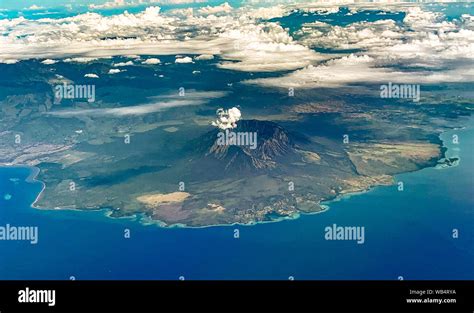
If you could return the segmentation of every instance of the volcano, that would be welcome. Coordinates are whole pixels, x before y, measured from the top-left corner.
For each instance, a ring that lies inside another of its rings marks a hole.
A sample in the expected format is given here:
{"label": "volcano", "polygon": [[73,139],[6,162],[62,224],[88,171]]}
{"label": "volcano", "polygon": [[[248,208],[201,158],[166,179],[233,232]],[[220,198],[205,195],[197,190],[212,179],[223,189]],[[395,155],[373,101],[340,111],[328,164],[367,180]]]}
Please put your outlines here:
{"label": "volcano", "polygon": [[222,130],[215,129],[207,133],[198,139],[198,145],[197,149],[202,157],[204,162],[212,162],[214,169],[218,169],[225,172],[234,171],[240,173],[251,171],[266,170],[271,170],[277,168],[279,163],[284,161],[290,157],[295,153],[295,141],[285,129],[276,123],[268,121],[250,120],[241,120],[236,128],[234,128],[230,131],[238,135],[244,134],[249,136],[256,135],[256,143],[254,146],[237,144],[223,144],[219,139],[220,133],[222,136]]}

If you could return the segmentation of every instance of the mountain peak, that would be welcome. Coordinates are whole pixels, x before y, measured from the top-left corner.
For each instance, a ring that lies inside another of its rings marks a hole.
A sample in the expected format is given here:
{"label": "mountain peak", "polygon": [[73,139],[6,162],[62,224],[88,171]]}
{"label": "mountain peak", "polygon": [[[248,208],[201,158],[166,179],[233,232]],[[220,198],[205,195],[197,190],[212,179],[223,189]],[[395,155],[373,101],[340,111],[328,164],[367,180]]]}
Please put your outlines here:
{"label": "mountain peak", "polygon": [[[267,169],[271,169],[276,167],[278,159],[293,150],[293,143],[288,133],[280,126],[274,122],[254,120],[240,120],[236,128],[224,131],[216,129],[210,132],[205,135],[207,145],[205,157],[216,159],[218,163],[224,166],[224,170]],[[227,141],[219,140],[224,137],[228,140]]]}

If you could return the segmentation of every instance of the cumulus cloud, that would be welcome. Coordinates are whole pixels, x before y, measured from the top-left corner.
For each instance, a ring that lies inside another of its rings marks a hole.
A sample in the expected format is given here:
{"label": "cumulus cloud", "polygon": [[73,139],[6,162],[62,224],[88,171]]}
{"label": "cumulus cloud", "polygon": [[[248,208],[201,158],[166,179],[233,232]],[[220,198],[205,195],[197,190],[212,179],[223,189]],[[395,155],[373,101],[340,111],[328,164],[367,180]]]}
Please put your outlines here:
{"label": "cumulus cloud", "polygon": [[296,34],[304,45],[316,48],[322,48],[339,50],[360,49],[368,49],[374,47],[381,47],[402,42],[404,35],[395,21],[389,19],[372,22],[356,22],[344,27],[339,25],[333,26],[323,22],[306,23]]}
{"label": "cumulus cloud", "polygon": [[193,61],[191,57],[176,57],[175,62],[176,63],[192,63]]}
{"label": "cumulus cloud", "polygon": [[259,71],[264,72],[269,71],[292,70],[300,68],[323,60],[328,58],[328,56],[324,56],[295,41],[288,33],[288,31],[275,22],[266,22],[265,23],[249,24],[244,24],[237,28],[227,30],[219,36],[231,44],[224,49],[222,57],[228,61],[221,62],[218,66],[227,69],[245,71]]}
{"label": "cumulus cloud", "polygon": [[51,65],[57,63],[57,61],[55,60],[50,59],[46,59],[44,60],[40,63],[47,65]]}
{"label": "cumulus cloud", "polygon": [[133,0],[129,1],[121,0],[114,0],[112,1],[108,1],[102,4],[90,4],[88,9],[106,9],[122,7],[128,7],[142,5],[159,4],[166,5],[179,4],[183,4],[198,3],[207,2],[207,0]]}
{"label": "cumulus cloud", "polygon": [[115,0],[113,1],[109,1],[102,4],[90,4],[89,7],[91,9],[97,9],[112,8],[116,7],[127,6],[131,4],[129,3],[124,0]]}
{"label": "cumulus cloud", "polygon": [[267,7],[259,7],[249,12],[248,15],[253,18],[264,19],[270,19],[285,16],[288,11],[289,10],[282,5],[280,4],[278,5],[274,5]]}
{"label": "cumulus cloud", "polygon": [[84,77],[87,78],[98,78],[100,77],[96,74],[92,73],[87,73],[89,74],[85,74]]}
{"label": "cumulus cloud", "polygon": [[208,54],[202,54],[200,55],[195,57],[194,59],[199,61],[202,60],[210,60],[214,59],[214,55]]}
{"label": "cumulus cloud", "polygon": [[342,57],[336,55],[337,58],[318,65],[311,65],[283,76],[271,78],[246,81],[246,83],[270,87],[299,87],[303,88],[326,87],[336,87],[363,83],[383,83],[389,81],[403,83],[428,84],[458,82],[474,82],[474,28],[470,23],[470,16],[464,16],[459,20],[447,21],[441,13],[424,11],[418,7],[408,7],[403,23],[396,23],[392,20],[382,20],[374,22],[358,22],[342,27],[319,22],[305,24],[297,33],[303,45],[319,48],[361,50],[359,52]]}
{"label": "cumulus cloud", "polygon": [[237,123],[241,118],[241,111],[236,107],[232,107],[231,109],[225,110],[221,108],[216,111],[217,118],[216,121],[212,121],[212,125],[218,127],[218,128],[223,130],[236,128],[237,127]]}
{"label": "cumulus cloud", "polygon": [[123,70],[117,69],[110,69],[108,72],[108,74],[116,74],[122,72],[123,72]]}
{"label": "cumulus cloud", "polygon": [[228,2],[226,2],[222,4],[217,6],[207,6],[199,9],[198,12],[201,14],[206,15],[222,13],[227,13],[231,12],[233,8],[230,6]]}
{"label": "cumulus cloud", "polygon": [[0,59],[0,63],[9,64],[15,64],[19,62],[21,60],[10,58],[8,59],[4,59],[6,60]]}
{"label": "cumulus cloud", "polygon": [[149,59],[142,61],[142,64],[152,65],[159,64],[161,63],[160,59],[156,58],[149,58]]}
{"label": "cumulus cloud", "polygon": [[65,58],[71,62],[89,62],[95,59],[121,55],[217,55],[224,60],[219,66],[240,71],[268,71],[297,69],[326,58],[294,40],[285,29],[276,23],[263,21],[252,13],[254,9],[250,8],[234,9],[226,14],[206,15],[194,14],[192,10],[185,15],[176,15],[171,12],[162,14],[159,7],[148,7],[145,11],[135,14],[125,13],[109,16],[103,16],[97,13],[88,13],[60,19],[29,20],[22,18],[0,21],[0,31],[5,35],[0,38],[0,61],[9,59],[52,58],[56,59]]}
{"label": "cumulus cloud", "polygon": [[[162,13],[159,7],[149,7],[145,11],[134,14],[126,12],[111,16],[89,13],[58,19],[29,20],[24,18],[0,20],[0,32],[5,35],[0,37],[0,62],[4,63],[33,58],[58,59],[73,62],[91,62],[95,59],[121,55],[197,55],[194,60],[202,60],[211,55],[219,57],[218,67],[232,70],[262,72],[285,71],[296,71],[281,78],[279,84],[277,78],[261,79],[253,82],[270,86],[286,86],[291,78],[305,86],[338,85],[331,69],[339,70],[341,64],[355,62],[360,70],[368,75],[366,81],[370,81],[372,73],[377,77],[378,73],[391,73],[413,77],[424,75],[432,81],[454,81],[459,70],[471,68],[474,56],[474,24],[472,15],[464,14],[461,19],[447,20],[442,13],[431,12],[414,5],[371,4],[370,8],[381,8],[407,12],[402,24],[388,19],[372,22],[359,22],[341,26],[319,22],[307,23],[293,36],[277,22],[268,22],[265,18],[290,14],[300,4],[266,6],[258,8],[250,7],[232,8],[224,3],[219,6],[205,6],[204,10],[188,8]],[[339,11],[339,5],[313,3],[305,4],[308,12],[312,10],[321,13],[333,13]],[[333,54],[316,52],[313,48],[344,50],[360,50],[353,58],[343,59],[349,53],[343,52]],[[419,67],[421,68],[402,71],[396,69],[401,67]],[[328,75],[326,84],[321,77],[322,72]],[[341,83],[353,83],[340,77]],[[371,61],[361,62],[366,55]],[[463,78],[470,79],[469,72]],[[329,59],[341,59],[334,62]],[[359,79],[365,78],[358,74]]]}
{"label": "cumulus cloud", "polygon": [[132,66],[135,64],[131,61],[126,61],[128,62],[122,62],[114,63],[113,66],[116,67]]}

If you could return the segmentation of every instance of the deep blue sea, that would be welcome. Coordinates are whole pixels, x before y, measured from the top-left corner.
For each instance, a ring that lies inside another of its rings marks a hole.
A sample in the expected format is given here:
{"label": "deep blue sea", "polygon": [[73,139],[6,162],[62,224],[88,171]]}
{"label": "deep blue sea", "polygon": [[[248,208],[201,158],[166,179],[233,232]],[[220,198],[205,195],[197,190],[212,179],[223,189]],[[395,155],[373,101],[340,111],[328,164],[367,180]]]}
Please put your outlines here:
{"label": "deep blue sea", "polygon": [[[8,223],[15,226],[39,226],[39,242],[35,245],[21,241],[0,241],[0,279],[173,279],[288,279],[291,275],[295,279],[414,279],[474,279],[474,128],[463,130],[455,130],[444,133],[441,138],[446,141],[449,156],[460,156],[460,165],[444,169],[429,168],[397,176],[397,180],[404,182],[404,191],[398,191],[396,186],[381,187],[331,203],[329,209],[322,213],[302,216],[297,219],[251,226],[220,226],[196,229],[182,228],[163,228],[153,225],[146,226],[129,219],[110,219],[102,212],[39,210],[29,207],[43,187],[39,182],[24,181],[31,172],[29,168],[0,168],[0,227]],[[323,228],[335,224],[342,226],[365,226],[365,243],[360,245],[352,241],[325,241]],[[459,145],[451,143],[452,134],[459,134]],[[130,229],[131,238],[124,239],[124,229]],[[236,227],[240,232],[240,239],[233,238]],[[453,229],[458,229],[459,237],[453,239]]]}

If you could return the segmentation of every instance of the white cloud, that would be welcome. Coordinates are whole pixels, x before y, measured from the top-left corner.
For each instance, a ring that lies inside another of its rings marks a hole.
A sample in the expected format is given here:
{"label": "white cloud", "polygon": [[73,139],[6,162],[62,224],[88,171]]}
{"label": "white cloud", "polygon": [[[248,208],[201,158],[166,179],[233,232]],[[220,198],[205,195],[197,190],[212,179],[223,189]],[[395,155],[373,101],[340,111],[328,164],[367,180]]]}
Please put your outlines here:
{"label": "white cloud", "polygon": [[200,55],[195,57],[194,59],[197,60],[210,60],[214,59],[214,55],[210,54],[202,54]]}
{"label": "white cloud", "polygon": [[207,15],[222,13],[228,13],[232,11],[234,9],[229,5],[230,4],[226,2],[222,4],[217,6],[207,6],[199,9],[198,11],[200,14]]}
{"label": "white cloud", "polygon": [[64,62],[70,63],[68,62],[84,63],[88,63],[93,61],[98,60],[98,58],[86,57],[77,57],[73,58],[68,58],[64,59]]}
{"label": "white cloud", "polygon": [[357,22],[344,27],[340,26],[335,26],[322,22],[317,22],[304,24],[301,30],[295,33],[301,38],[298,40],[307,46],[314,47],[336,49],[342,50],[347,49],[366,49],[374,47],[392,45],[396,43],[401,43],[403,38],[400,27],[392,20],[381,20],[374,22]]}
{"label": "white cloud", "polygon": [[91,9],[99,9],[110,8],[126,6],[131,5],[124,0],[115,0],[113,1],[109,1],[102,4],[90,4],[89,7]]}
{"label": "white cloud", "polygon": [[303,88],[332,87],[362,83],[383,83],[389,81],[403,83],[428,84],[454,82],[474,82],[474,28],[470,23],[470,16],[464,17],[460,20],[446,21],[442,14],[424,11],[417,7],[408,7],[403,25],[390,20],[382,20],[374,22],[357,22],[344,27],[331,25],[320,22],[305,24],[297,34],[304,45],[314,47],[337,49],[361,49],[358,53],[343,57],[335,55],[336,59],[317,66],[311,65],[281,77],[251,80],[246,83],[272,87],[299,87]]}
{"label": "white cloud", "polygon": [[124,71],[125,70],[115,69],[110,69],[108,72],[108,74],[116,74]]}
{"label": "white cloud", "polygon": [[219,36],[229,42],[228,46],[223,48],[222,57],[232,62],[222,62],[219,67],[228,69],[244,71],[268,71],[291,70],[300,68],[327,58],[300,44],[291,37],[286,30],[276,23],[268,23],[248,24],[244,24],[237,28],[227,30]]}
{"label": "white cloud", "polygon": [[255,10],[252,10],[247,14],[253,18],[264,19],[270,19],[284,16],[288,11],[289,10],[282,5],[271,5],[273,6],[256,8]]}
{"label": "white cloud", "polygon": [[0,58],[0,63],[9,64],[14,64],[19,62],[21,60],[11,58],[7,59],[4,60]]}
{"label": "white cloud", "polygon": [[143,5],[157,4],[166,5],[181,4],[200,3],[207,2],[207,0],[134,0],[130,1],[120,0],[114,0],[112,1],[108,1],[102,4],[90,4],[89,7],[91,9],[105,9],[123,7],[127,7]]}
{"label": "white cloud", "polygon": [[192,63],[193,61],[191,57],[176,57],[175,62],[176,63]]}
{"label": "white cloud", "polygon": [[217,117],[217,120],[212,122],[212,125],[218,127],[218,128],[223,130],[236,128],[237,127],[237,123],[241,118],[241,112],[238,108],[234,107],[230,108],[232,109],[227,110],[221,109],[223,108],[218,109],[216,113]]}
{"label": "white cloud", "polygon": [[392,67],[379,67],[375,59],[365,55],[359,56],[352,55],[339,59],[329,61],[323,65],[315,66],[310,66],[281,77],[257,79],[245,81],[248,84],[255,84],[268,87],[278,87],[285,88],[292,87],[305,88],[328,87],[330,88],[348,85],[372,83],[381,84],[388,82],[419,84],[429,84],[447,82],[457,82],[474,81],[474,68],[466,69],[457,68],[452,70],[444,71],[429,71],[425,70],[415,71],[402,71]]}
{"label": "white cloud", "polygon": [[[407,12],[403,23],[396,23],[390,20],[354,23],[347,26],[338,26],[322,23],[307,23],[294,39],[280,24],[261,20],[262,17],[283,16],[299,6],[282,4],[264,8],[243,7],[230,9],[222,4],[219,14],[207,14],[210,7],[201,12],[191,9],[161,13],[159,7],[151,7],[137,14],[124,13],[110,16],[90,13],[59,19],[28,20],[23,17],[9,20],[0,20],[0,46],[0,62],[14,62],[19,59],[41,58],[46,59],[64,59],[71,62],[90,62],[98,58],[132,55],[198,55],[195,60],[203,59],[200,55],[213,55],[219,58],[218,67],[241,71],[297,71],[288,75],[307,86],[311,85],[311,75],[320,80],[320,73],[326,71],[331,78],[331,66],[338,70],[339,64],[347,61],[321,63],[329,59],[342,58],[342,54],[326,54],[315,52],[312,47],[339,49],[362,49],[354,56],[361,57],[367,55],[371,62],[357,65],[368,75],[380,72],[401,72],[396,69],[398,65],[423,67],[420,71],[410,70],[411,78],[423,73],[433,80],[456,80],[445,75],[453,75],[463,68],[471,68],[474,55],[474,24],[472,16],[465,14],[461,19],[448,21],[439,13],[430,12],[413,4],[407,5],[382,4],[378,3],[366,6]],[[309,10],[318,10],[322,12],[334,12],[340,6],[329,3],[306,4]],[[278,85],[275,77],[268,80],[257,80],[263,84]],[[328,85],[337,85],[337,80],[328,78]],[[284,85],[289,81],[283,76]],[[471,76],[463,75],[467,79]]]}
{"label": "white cloud", "polygon": [[116,67],[132,66],[135,64],[131,61],[126,61],[128,62],[122,62],[114,63],[113,66]]}
{"label": "white cloud", "polygon": [[30,7],[26,8],[23,9],[25,10],[40,10],[44,8],[35,4],[32,5]]}
{"label": "white cloud", "polygon": [[106,17],[96,13],[88,13],[66,18],[56,19],[29,20],[22,18],[10,20],[0,20],[0,30],[5,36],[0,37],[0,59],[63,58],[72,62],[87,62],[99,58],[134,54],[139,55],[217,55],[224,60],[220,67],[244,71],[265,71],[298,69],[325,58],[321,55],[293,40],[287,31],[276,23],[265,22],[254,16],[252,8],[235,9],[228,13],[221,15],[196,16],[192,14],[184,16],[177,16],[170,13],[162,14],[159,7],[149,7],[145,11],[135,14],[126,13]]}
{"label": "white cloud", "polygon": [[179,107],[192,106],[204,104],[208,102],[212,99],[219,98],[227,94],[223,92],[200,92],[191,90],[186,92],[186,96],[180,96],[176,94],[151,97],[152,102],[134,106],[119,107],[111,108],[77,109],[67,110],[51,111],[45,114],[66,118],[86,115],[89,116],[105,116],[115,117],[139,115],[147,114],[162,111],[168,109]]}
{"label": "white cloud", "polygon": [[51,65],[57,63],[58,61],[50,59],[46,59],[41,62],[42,64]]}
{"label": "white cloud", "polygon": [[113,108],[90,109],[64,110],[51,112],[48,114],[61,117],[71,117],[87,115],[92,116],[119,116],[136,115],[140,115],[152,113],[160,111],[171,108],[183,106],[195,105],[200,104],[195,101],[182,99],[184,100],[179,100],[164,102],[159,102],[155,103],[132,106]]}
{"label": "white cloud", "polygon": [[85,74],[84,77],[87,78],[98,78],[100,77],[96,74],[92,73],[87,73],[89,74]]}
{"label": "white cloud", "polygon": [[157,58],[150,58],[148,59],[143,61],[142,64],[152,65],[159,64],[162,62]]}

